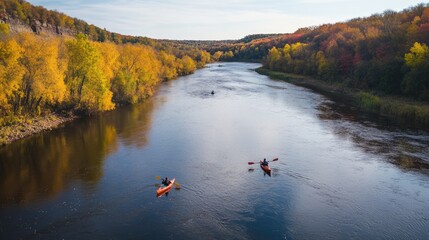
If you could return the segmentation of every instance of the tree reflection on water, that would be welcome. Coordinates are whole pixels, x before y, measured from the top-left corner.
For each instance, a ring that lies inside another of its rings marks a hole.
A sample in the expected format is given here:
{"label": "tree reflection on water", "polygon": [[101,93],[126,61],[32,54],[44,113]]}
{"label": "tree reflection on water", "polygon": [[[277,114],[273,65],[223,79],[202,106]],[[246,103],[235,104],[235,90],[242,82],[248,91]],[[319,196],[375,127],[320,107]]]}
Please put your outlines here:
{"label": "tree reflection on water", "polygon": [[52,198],[69,186],[73,180],[80,180],[86,185],[96,184],[103,175],[103,163],[107,156],[117,150],[119,139],[123,140],[124,144],[134,144],[138,147],[143,147],[148,143],[147,134],[151,124],[151,116],[154,106],[153,101],[147,101],[146,103],[135,106],[125,107],[116,111],[87,119],[81,119],[62,128],[13,143],[0,149],[0,204],[1,208],[11,204],[26,204],[41,198]]}

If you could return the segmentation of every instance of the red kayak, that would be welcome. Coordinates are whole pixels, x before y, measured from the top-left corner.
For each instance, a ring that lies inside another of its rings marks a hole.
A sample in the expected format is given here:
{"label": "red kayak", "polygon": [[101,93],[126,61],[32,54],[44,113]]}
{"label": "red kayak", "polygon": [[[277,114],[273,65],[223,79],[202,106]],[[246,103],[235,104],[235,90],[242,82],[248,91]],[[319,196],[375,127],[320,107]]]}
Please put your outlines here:
{"label": "red kayak", "polygon": [[271,170],[269,166],[268,165],[266,166],[262,165],[262,161],[260,161],[260,166],[263,171],[264,169],[264,172],[268,174],[270,177],[271,171]]}
{"label": "red kayak", "polygon": [[170,181],[169,185],[163,188],[161,187],[158,188],[156,192],[157,192],[157,195],[158,197],[165,193],[166,193],[171,189],[174,184],[175,180],[175,178],[171,180]]}

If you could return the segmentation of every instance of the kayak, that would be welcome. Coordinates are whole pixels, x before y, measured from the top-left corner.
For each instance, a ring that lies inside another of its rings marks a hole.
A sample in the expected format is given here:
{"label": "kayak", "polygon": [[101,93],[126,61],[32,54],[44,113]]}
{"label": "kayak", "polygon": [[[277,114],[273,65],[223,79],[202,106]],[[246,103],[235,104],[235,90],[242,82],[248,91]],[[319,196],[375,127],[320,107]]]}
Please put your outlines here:
{"label": "kayak", "polygon": [[262,161],[260,161],[260,166],[262,170],[270,176],[271,172],[271,170],[269,166],[266,166],[262,165]]}
{"label": "kayak", "polygon": [[175,180],[175,178],[171,180],[170,179],[170,184],[168,186],[164,187],[159,187],[156,192],[157,192],[157,196],[159,196],[167,192],[171,189],[174,184]]}

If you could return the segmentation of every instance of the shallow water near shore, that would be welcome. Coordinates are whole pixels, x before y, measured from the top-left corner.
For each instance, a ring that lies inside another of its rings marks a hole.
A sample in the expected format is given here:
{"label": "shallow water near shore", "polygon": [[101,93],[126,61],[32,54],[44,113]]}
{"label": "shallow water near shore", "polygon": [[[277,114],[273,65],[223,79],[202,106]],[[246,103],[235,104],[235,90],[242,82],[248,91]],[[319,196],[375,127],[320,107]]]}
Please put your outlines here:
{"label": "shallow water near shore", "polygon": [[[429,136],[427,132],[405,129],[333,101],[310,90],[281,81],[272,80],[253,71],[261,65],[250,63],[214,63],[188,76],[163,84],[155,97],[142,104],[122,108],[93,118],[77,120],[61,128],[18,141],[0,149],[0,239],[137,239],[344,239],[429,239]],[[156,190],[160,182],[156,176],[176,178],[181,189],[172,189],[168,195],[157,198]],[[279,161],[269,163],[272,170],[271,177],[265,174],[258,165],[247,165],[249,161],[257,162],[262,158],[273,159],[278,157]]]}

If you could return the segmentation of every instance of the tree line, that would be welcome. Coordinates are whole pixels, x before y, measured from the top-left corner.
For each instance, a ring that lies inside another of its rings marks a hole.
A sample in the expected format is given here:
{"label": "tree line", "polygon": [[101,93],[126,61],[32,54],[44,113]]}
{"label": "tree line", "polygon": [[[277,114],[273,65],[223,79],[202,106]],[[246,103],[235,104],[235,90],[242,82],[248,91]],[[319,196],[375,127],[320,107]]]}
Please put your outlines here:
{"label": "tree line", "polygon": [[3,19],[3,21],[7,22],[7,17],[19,20],[24,24],[30,26],[34,32],[38,33],[37,28],[37,22],[41,25],[61,35],[65,32],[69,33],[68,35],[74,35],[81,33],[88,36],[89,40],[101,42],[106,42],[104,41],[113,42],[118,44],[125,43],[138,43],[155,47],[166,47],[160,45],[161,42],[146,37],[122,35],[123,34],[114,33],[96,26],[88,23],[80,19],[71,17],[55,10],[49,10],[41,6],[35,6],[24,0],[0,0],[0,15]]}
{"label": "tree line", "polygon": [[[379,94],[384,94],[406,96],[418,100],[429,101],[429,4],[421,4],[399,12],[387,11],[364,18],[358,18],[343,22],[299,29],[296,33],[257,38],[247,43],[233,43],[214,48],[207,47],[213,54],[218,51],[222,52],[221,59],[230,60],[262,60],[265,68],[278,71],[313,76],[324,81],[339,82],[352,87],[372,91]],[[228,57],[225,53],[229,53]]]}
{"label": "tree line", "polygon": [[176,50],[176,55],[170,52],[160,50],[156,50],[152,47],[140,44],[117,44],[109,42],[96,42],[89,40],[85,34],[79,34],[74,38],[43,36],[27,33],[9,34],[7,24],[0,24],[0,89],[0,118],[30,114],[40,114],[47,111],[75,111],[87,114],[114,109],[117,104],[131,104],[136,103],[152,95],[155,87],[160,81],[173,79],[179,76],[193,73],[198,67],[202,67],[211,60],[209,53],[201,50],[194,49],[190,52]]}
{"label": "tree line", "polygon": [[368,18],[356,19],[343,23],[322,26],[309,31],[301,36],[302,42],[298,41],[291,44],[285,44],[282,48],[275,47],[271,48],[264,62],[264,66],[273,70],[314,76],[327,81],[343,82],[350,86],[386,94],[405,95],[420,100],[429,101],[429,53],[427,45],[429,44],[429,7],[420,5],[398,13],[391,11],[387,11],[382,14],[374,15]]}

